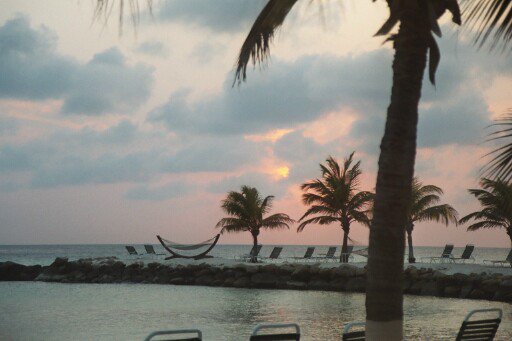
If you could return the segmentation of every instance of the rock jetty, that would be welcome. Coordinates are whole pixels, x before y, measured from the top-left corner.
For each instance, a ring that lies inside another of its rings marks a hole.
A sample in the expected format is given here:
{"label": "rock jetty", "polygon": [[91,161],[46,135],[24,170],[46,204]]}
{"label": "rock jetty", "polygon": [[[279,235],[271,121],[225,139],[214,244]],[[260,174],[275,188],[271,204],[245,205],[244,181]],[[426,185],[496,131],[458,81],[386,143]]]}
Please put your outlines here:
{"label": "rock jetty", "polygon": [[[323,268],[316,264],[274,264],[254,265],[238,264],[231,266],[214,266],[206,264],[188,265],[169,265],[155,262],[146,264],[140,262],[126,264],[114,258],[96,259],[82,259],[75,261],[69,261],[65,258],[57,258],[50,266],[27,266],[11,262],[0,262],[0,281],[37,281],[67,283],[131,283],[216,286],[225,287],[332,291],[365,293],[366,284],[366,269],[346,264],[331,268]],[[404,293],[415,295],[493,300],[512,303],[512,276],[499,274],[475,273],[467,274],[457,273],[450,275],[428,268],[408,267],[405,271],[403,286]]]}

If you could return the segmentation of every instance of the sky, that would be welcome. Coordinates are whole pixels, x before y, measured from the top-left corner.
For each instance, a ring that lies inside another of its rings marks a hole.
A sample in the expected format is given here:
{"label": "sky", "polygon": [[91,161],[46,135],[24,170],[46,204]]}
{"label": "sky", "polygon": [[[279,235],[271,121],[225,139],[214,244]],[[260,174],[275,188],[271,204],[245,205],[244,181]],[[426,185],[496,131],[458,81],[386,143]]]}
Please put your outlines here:
{"label": "sky", "polygon": [[[273,213],[283,212],[298,220],[307,208],[301,202],[300,184],[320,176],[319,166],[330,154],[341,161],[355,150],[355,158],[362,161],[363,179],[360,190],[374,190],[379,149],[391,87],[392,48],[379,37],[372,37],[387,17],[386,1],[302,1],[293,9],[272,45],[270,62],[249,69],[247,82],[233,87],[235,61],[242,43],[265,0],[184,0],[154,1],[151,16],[142,0],[139,23],[134,29],[127,11],[121,33],[115,6],[109,19],[94,17],[94,1],[21,1],[1,0],[0,27],[0,244],[38,244],[135,243],[156,242],[156,233],[177,242],[195,243],[216,235],[215,223],[225,216],[219,205],[227,192],[245,185],[257,187],[262,195],[275,195]],[[437,39],[442,55],[435,88],[425,78],[420,105],[416,173],[423,183],[437,185],[444,190],[443,200],[465,215],[479,208],[478,202],[466,190],[478,186],[479,170],[493,146],[485,142],[486,127],[511,107],[512,62],[509,56],[475,49],[466,30],[453,26],[448,15],[442,18],[443,37]],[[416,245],[473,244],[484,247],[510,247],[510,242],[504,230],[466,231],[465,226],[446,226],[434,223],[419,223],[412,234]],[[343,240],[340,226],[309,226],[299,234],[294,224],[289,230],[261,232],[260,241],[265,244],[337,245]],[[220,243],[250,244],[250,233],[223,234]],[[359,244],[367,244],[368,228],[354,224],[350,236]]]}

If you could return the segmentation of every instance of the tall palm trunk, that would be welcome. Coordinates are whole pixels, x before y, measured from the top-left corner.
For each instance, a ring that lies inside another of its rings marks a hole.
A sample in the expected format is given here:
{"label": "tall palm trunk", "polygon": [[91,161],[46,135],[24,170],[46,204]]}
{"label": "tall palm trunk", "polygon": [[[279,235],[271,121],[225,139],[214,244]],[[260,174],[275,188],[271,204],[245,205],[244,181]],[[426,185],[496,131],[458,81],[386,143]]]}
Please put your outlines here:
{"label": "tall palm trunk", "polygon": [[408,253],[408,262],[411,263],[415,263],[414,250],[413,248],[412,235],[414,224],[410,222],[406,229],[407,235],[409,252]]}
{"label": "tall palm trunk", "polygon": [[347,263],[348,261],[348,257],[347,252],[348,242],[349,228],[343,228],[343,232],[344,232],[342,248],[341,247],[340,262],[343,263]]}
{"label": "tall palm trunk", "polygon": [[258,239],[259,231],[257,228],[256,230],[252,230],[251,233],[253,237],[253,246],[251,250],[251,263],[257,263],[257,254],[256,256],[257,251]]}
{"label": "tall palm trunk", "polygon": [[420,1],[409,1],[401,2],[404,8],[400,15],[401,22],[398,34],[394,38],[393,83],[390,104],[388,108],[385,132],[380,146],[379,169],[377,178],[374,214],[370,231],[366,303],[366,332],[367,340],[403,340],[403,294],[402,290],[405,237],[404,228],[407,222],[407,210],[411,195],[416,149],[416,136],[418,116],[418,105],[421,94],[422,79],[426,64],[427,46],[429,31],[423,9],[418,8]]}
{"label": "tall palm trunk", "polygon": [[507,233],[510,239],[511,243],[511,249],[512,247],[512,225],[510,228],[509,226],[506,230],[506,234]]}

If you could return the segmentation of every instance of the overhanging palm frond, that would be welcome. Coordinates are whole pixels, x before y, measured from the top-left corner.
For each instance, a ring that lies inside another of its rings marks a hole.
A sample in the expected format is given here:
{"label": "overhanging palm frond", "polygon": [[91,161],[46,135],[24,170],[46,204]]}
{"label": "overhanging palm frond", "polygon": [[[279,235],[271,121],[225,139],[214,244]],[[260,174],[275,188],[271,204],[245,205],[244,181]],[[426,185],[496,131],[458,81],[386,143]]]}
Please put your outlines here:
{"label": "overhanging palm frond", "polygon": [[484,156],[491,157],[489,163],[481,169],[482,175],[492,179],[501,179],[505,181],[509,181],[512,180],[512,108],[508,112],[498,119],[495,122],[491,127],[495,128],[496,130],[488,135],[486,142],[496,141],[505,143],[502,146],[497,148]]}
{"label": "overhanging palm frond", "polygon": [[466,15],[468,26],[475,31],[475,42],[481,47],[488,41],[492,50],[501,44],[504,51],[510,43],[512,38],[512,0],[465,0],[463,10]]}
{"label": "overhanging palm frond", "polygon": [[507,182],[499,180],[494,180],[483,178],[480,183],[482,189],[471,189],[468,191],[477,198],[482,206],[480,211],[473,212],[465,216],[459,220],[460,224],[473,220],[475,222],[467,228],[471,232],[480,228],[501,228],[510,229],[512,222],[512,186]]}
{"label": "overhanging palm frond", "polygon": [[235,79],[234,82],[240,82],[246,80],[246,71],[248,63],[252,59],[254,64],[264,61],[269,55],[269,51],[270,43],[276,31],[282,24],[289,12],[298,0],[270,0],[260,13],[255,22],[241,48],[236,67]]}

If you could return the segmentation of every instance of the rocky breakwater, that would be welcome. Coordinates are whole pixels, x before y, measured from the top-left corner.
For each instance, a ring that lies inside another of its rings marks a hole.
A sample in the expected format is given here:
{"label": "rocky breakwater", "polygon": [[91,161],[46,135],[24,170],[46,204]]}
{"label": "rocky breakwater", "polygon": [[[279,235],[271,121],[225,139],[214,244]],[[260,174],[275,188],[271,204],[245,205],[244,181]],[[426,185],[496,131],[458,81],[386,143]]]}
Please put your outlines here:
{"label": "rocky breakwater", "polygon": [[[193,285],[252,288],[336,291],[365,293],[366,283],[366,269],[350,265],[341,265],[337,267],[326,268],[316,264],[309,265],[301,264],[279,264],[253,265],[239,264],[232,266],[213,266],[205,264],[175,266],[159,263],[146,264],[139,262],[127,265],[114,258],[98,259],[82,259],[74,262],[58,257],[50,266],[26,266],[10,262],[0,263],[0,281],[36,281],[70,283],[147,283],[181,285]],[[458,273],[450,275],[431,269],[409,267],[405,270],[404,293],[415,295],[496,300],[512,303],[512,277],[499,274],[471,274],[467,275]]]}

